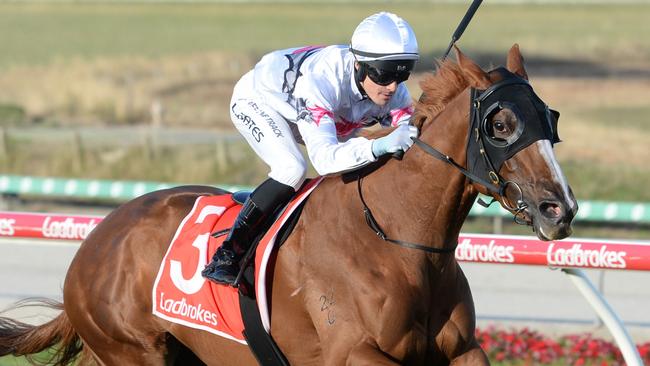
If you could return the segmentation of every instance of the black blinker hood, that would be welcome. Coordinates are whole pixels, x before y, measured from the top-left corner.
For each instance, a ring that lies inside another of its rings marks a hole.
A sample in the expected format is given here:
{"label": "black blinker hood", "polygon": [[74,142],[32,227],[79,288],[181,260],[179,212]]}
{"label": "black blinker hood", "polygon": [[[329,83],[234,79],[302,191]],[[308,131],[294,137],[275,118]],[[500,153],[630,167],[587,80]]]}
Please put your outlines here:
{"label": "black blinker hood", "polygon": [[[470,125],[467,144],[467,169],[479,176],[488,178],[495,186],[503,182],[498,173],[503,163],[517,153],[536,141],[546,139],[553,144],[560,141],[557,131],[557,119],[560,115],[555,111],[549,110],[545,103],[536,95],[528,82],[503,68],[494,70],[504,76],[503,80],[491,86],[485,90],[472,89],[470,94],[471,100]],[[489,128],[492,116],[506,105],[513,105],[517,107],[518,130],[521,134],[512,141],[505,143],[498,143],[485,133]]]}

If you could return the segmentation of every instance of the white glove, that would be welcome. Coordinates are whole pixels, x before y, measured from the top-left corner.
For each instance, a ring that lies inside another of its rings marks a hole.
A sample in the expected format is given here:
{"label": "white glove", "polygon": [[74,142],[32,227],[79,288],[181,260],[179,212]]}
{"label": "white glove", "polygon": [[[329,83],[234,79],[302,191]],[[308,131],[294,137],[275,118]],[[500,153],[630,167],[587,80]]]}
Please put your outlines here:
{"label": "white glove", "polygon": [[412,138],[417,137],[418,133],[418,130],[416,126],[405,124],[401,124],[396,129],[386,136],[373,140],[372,147],[372,152],[376,158],[388,153],[394,153],[398,151],[407,151],[413,144]]}

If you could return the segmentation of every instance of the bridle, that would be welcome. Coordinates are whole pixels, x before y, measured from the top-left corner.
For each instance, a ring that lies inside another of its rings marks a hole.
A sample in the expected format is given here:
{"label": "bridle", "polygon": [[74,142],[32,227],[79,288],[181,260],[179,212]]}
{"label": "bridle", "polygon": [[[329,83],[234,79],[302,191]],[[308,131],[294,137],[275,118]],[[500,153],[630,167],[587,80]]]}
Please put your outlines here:
{"label": "bridle", "polygon": [[[524,202],[522,189],[516,182],[503,179],[498,173],[502,163],[538,139],[549,139],[553,144],[560,141],[557,131],[557,121],[558,113],[549,109],[534,92],[527,81],[503,69],[497,69],[507,77],[484,90],[471,89],[470,94],[471,102],[470,107],[469,130],[467,144],[467,168],[460,165],[449,156],[442,153],[417,137],[413,138],[414,143],[427,154],[452,166],[472,181],[483,186],[499,198],[493,198],[488,204],[479,198],[478,203],[486,207],[497,201],[514,214],[514,222],[524,225],[531,225],[522,216],[528,205]],[[539,116],[530,120],[519,120],[517,124],[523,126],[513,141],[496,144],[488,134],[486,126],[492,116],[513,100],[523,102],[528,99],[529,104],[524,113],[528,116]],[[389,238],[381,228],[364,199],[362,192],[362,176],[358,175],[357,180],[358,192],[361,200],[367,225],[384,241],[412,249],[441,254],[454,252],[457,245],[446,248],[436,248],[420,244]],[[517,191],[518,197],[513,206],[505,196],[506,189],[510,186]],[[550,114],[555,114],[556,118],[552,118]]]}

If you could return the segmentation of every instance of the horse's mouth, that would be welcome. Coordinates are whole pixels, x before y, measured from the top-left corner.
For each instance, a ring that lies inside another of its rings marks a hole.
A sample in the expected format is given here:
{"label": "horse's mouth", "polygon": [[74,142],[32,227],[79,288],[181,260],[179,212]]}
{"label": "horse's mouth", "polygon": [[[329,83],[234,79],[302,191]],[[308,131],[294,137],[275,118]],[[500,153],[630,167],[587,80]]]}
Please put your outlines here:
{"label": "horse's mouth", "polygon": [[557,240],[562,239],[567,237],[572,233],[571,222],[574,215],[573,212],[567,213],[557,201],[549,200],[545,200],[535,206],[529,206],[519,214],[520,220],[531,226],[539,239],[544,241]]}
{"label": "horse's mouth", "polygon": [[528,226],[533,226],[534,228],[534,222],[533,217],[530,213],[528,207],[525,209],[515,213],[515,221],[520,224]]}
{"label": "horse's mouth", "polygon": [[[501,201],[502,207],[506,208],[513,216],[514,222],[521,225],[532,226],[534,225],[533,214],[530,210],[531,206],[530,202],[524,199],[518,200],[513,200],[505,196]],[[517,205],[512,203],[517,202]]]}

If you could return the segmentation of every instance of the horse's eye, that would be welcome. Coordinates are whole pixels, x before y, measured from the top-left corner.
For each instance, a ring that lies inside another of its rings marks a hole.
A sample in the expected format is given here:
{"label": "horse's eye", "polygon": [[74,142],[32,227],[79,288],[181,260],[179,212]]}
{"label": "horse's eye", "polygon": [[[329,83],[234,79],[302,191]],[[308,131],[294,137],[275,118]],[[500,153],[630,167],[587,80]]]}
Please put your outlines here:
{"label": "horse's eye", "polygon": [[506,124],[503,122],[499,120],[497,120],[493,122],[494,129],[499,132],[504,132],[506,129]]}
{"label": "horse's eye", "polygon": [[483,123],[483,132],[495,146],[505,146],[514,143],[519,137],[524,129],[515,107],[512,103],[506,102],[501,102],[500,109],[495,113],[490,113]]}

